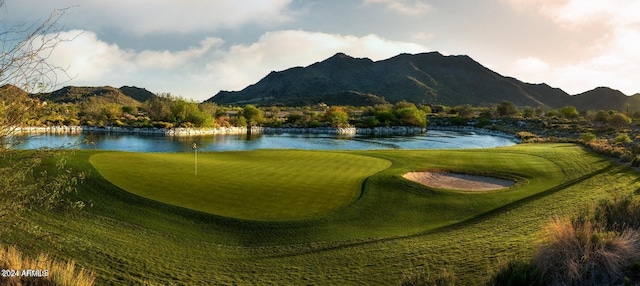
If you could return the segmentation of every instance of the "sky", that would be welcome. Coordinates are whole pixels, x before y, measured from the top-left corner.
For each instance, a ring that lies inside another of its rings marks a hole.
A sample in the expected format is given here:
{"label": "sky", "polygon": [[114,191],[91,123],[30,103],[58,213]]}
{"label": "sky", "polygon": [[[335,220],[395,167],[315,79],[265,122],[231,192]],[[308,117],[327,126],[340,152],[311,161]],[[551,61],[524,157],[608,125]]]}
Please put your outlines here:
{"label": "sky", "polygon": [[437,51],[445,55],[468,55],[483,65],[505,76],[511,76],[528,83],[546,83],[574,95],[601,86],[617,89],[628,95],[640,93],[640,17],[635,16],[640,9],[640,0],[339,0],[92,0],[5,0],[5,6],[0,11],[0,21],[5,27],[18,24],[30,25],[44,21],[55,9],[66,9],[60,21],[62,30],[58,37],[70,40],[60,43],[49,57],[50,63],[65,68],[73,78],[58,83],[62,85],[89,86],[135,86],[145,88],[155,93],[169,93],[198,101],[206,100],[221,90],[235,91],[255,83],[272,71],[279,71],[298,66],[307,66],[341,52],[354,57],[381,60],[403,53],[420,53]]}

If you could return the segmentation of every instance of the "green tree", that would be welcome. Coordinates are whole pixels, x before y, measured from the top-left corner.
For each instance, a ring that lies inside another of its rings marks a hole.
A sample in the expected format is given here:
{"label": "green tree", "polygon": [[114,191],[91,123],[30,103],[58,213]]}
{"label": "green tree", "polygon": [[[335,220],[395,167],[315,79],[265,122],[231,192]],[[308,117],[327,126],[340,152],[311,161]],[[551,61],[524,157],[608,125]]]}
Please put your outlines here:
{"label": "green tree", "polygon": [[620,128],[627,127],[632,121],[632,119],[625,114],[624,113],[616,112],[615,114],[611,115],[608,121],[611,126],[615,128]]}
{"label": "green tree", "polygon": [[333,127],[342,128],[340,127],[345,127],[349,125],[349,116],[345,110],[341,107],[339,107],[331,106],[325,113],[323,117],[323,122],[328,123]]}
{"label": "green tree", "polygon": [[458,114],[459,117],[463,118],[468,120],[473,118],[475,116],[475,112],[473,107],[469,104],[465,104],[467,105],[460,105],[453,108]]}
{"label": "green tree", "polygon": [[426,127],[426,115],[423,110],[418,109],[412,102],[407,104],[396,104],[394,112],[393,112],[395,116],[397,125],[406,126]]}
{"label": "green tree", "polygon": [[598,110],[593,119],[593,121],[600,124],[604,124],[608,123],[609,117],[610,116],[609,112],[608,112],[604,110]]}
{"label": "green tree", "polygon": [[172,100],[170,95],[159,95],[151,98],[146,101],[143,105],[143,109],[153,121],[161,121],[170,122],[172,114],[171,108],[171,104]]}
{"label": "green tree", "polygon": [[243,110],[242,114],[246,120],[247,124],[251,126],[256,126],[263,122],[264,120],[264,112],[260,109],[256,107],[253,105],[246,105]]}
{"label": "green tree", "polygon": [[571,106],[565,106],[560,109],[560,113],[562,116],[563,117],[567,119],[575,119],[579,117],[579,113],[575,107]]}
{"label": "green tree", "polygon": [[596,135],[590,132],[585,132],[587,133],[582,133],[580,136],[580,141],[584,143],[587,143],[592,141],[596,139]]}
{"label": "green tree", "polygon": [[519,109],[516,105],[509,101],[502,101],[497,107],[497,112],[499,116],[504,117],[511,117],[515,116],[519,113]]}
{"label": "green tree", "polygon": [[523,113],[523,117],[526,118],[535,118],[536,116],[536,112],[534,108],[532,107],[524,107],[522,111]]}

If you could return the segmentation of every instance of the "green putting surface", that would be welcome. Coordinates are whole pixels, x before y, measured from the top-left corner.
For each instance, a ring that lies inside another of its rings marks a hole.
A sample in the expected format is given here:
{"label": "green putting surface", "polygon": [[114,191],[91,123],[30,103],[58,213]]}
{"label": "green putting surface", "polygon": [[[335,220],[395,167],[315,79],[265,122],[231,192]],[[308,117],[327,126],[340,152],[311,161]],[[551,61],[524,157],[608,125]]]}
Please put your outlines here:
{"label": "green putting surface", "polygon": [[296,220],[317,217],[346,207],[358,199],[362,190],[362,183],[367,177],[387,168],[392,164],[387,160],[351,154],[307,151],[285,151],[266,150],[251,152],[235,152],[199,153],[197,176],[195,172],[194,153],[138,153],[108,152],[92,155],[90,161],[100,174],[120,188],[143,197],[174,205],[217,215],[247,220],[270,221]]}

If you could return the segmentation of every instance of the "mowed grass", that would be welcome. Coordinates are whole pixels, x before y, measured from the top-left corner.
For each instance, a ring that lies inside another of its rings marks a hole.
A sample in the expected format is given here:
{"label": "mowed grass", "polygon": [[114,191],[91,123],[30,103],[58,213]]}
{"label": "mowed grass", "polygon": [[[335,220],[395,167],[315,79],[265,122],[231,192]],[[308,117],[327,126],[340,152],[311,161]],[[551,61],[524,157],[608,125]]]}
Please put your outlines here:
{"label": "mowed grass", "polygon": [[196,175],[194,154],[182,153],[169,154],[108,152],[92,155],[90,161],[102,176],[119,187],[137,195],[162,202],[212,214],[245,220],[274,221],[307,219],[323,215],[346,207],[357,200],[361,193],[363,181],[369,176],[391,166],[391,161],[371,157],[340,153],[301,151],[274,151],[266,150],[253,152],[234,152],[202,153],[198,154]]}
{"label": "mowed grass", "polygon": [[[640,186],[638,173],[571,144],[525,144],[511,147],[479,150],[463,150],[319,152],[319,156],[336,154],[351,155],[355,158],[375,158],[392,163],[388,168],[375,172],[362,182],[362,195],[349,205],[313,219],[277,222],[240,220],[202,213],[143,198],[123,190],[104,178],[88,160],[94,156],[111,152],[79,151],[67,161],[72,168],[89,172],[90,176],[79,189],[78,196],[94,205],[72,215],[41,211],[27,214],[24,221],[0,233],[0,239],[6,244],[15,244],[28,251],[47,252],[76,260],[82,266],[96,270],[98,284],[131,285],[135,284],[240,285],[252,284],[291,285],[398,285],[403,272],[439,273],[444,269],[455,273],[459,285],[483,285],[502,264],[512,259],[528,259],[543,235],[542,227],[554,216],[570,216],[589,208],[601,199],[635,192]],[[404,172],[446,168],[460,172],[487,174],[516,179],[519,183],[515,187],[487,193],[469,193],[432,189],[401,178]],[[304,151],[251,151],[243,154],[246,158],[270,153],[282,155]]]}

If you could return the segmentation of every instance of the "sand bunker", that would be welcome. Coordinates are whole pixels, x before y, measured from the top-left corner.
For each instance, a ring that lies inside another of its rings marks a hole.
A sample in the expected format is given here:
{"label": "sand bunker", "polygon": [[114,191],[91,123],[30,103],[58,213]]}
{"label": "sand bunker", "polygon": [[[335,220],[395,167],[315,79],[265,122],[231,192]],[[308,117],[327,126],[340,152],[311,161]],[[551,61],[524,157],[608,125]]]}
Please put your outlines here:
{"label": "sand bunker", "polygon": [[411,172],[402,176],[405,178],[425,185],[430,187],[457,190],[480,191],[487,191],[500,189],[512,186],[516,183],[510,180],[491,177],[468,175],[451,173],[429,172]]}

